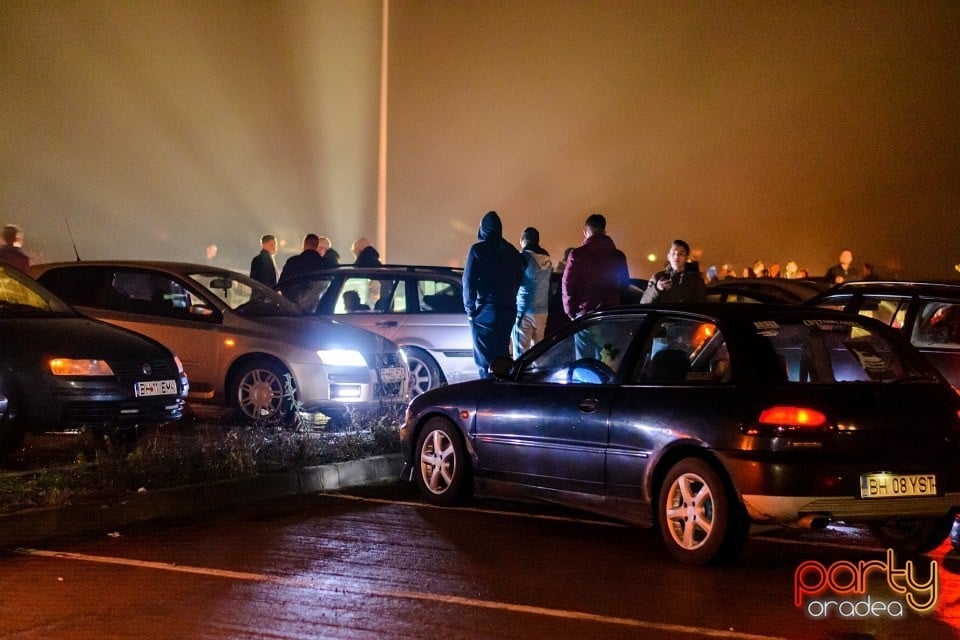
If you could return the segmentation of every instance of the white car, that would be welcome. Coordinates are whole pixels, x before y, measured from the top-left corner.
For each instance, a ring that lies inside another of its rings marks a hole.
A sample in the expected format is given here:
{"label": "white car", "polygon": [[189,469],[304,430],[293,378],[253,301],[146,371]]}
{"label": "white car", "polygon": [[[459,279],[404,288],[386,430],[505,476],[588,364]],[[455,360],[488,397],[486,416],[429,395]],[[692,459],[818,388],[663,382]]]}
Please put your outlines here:
{"label": "white car", "polygon": [[333,319],[375,332],[393,341],[404,350],[410,369],[410,392],[413,397],[431,388],[479,378],[479,372],[473,357],[473,340],[462,297],[462,269],[434,266],[385,265],[378,267],[357,267],[345,266],[295,277],[280,283],[277,288],[287,297],[295,301],[308,312],[318,317]]}

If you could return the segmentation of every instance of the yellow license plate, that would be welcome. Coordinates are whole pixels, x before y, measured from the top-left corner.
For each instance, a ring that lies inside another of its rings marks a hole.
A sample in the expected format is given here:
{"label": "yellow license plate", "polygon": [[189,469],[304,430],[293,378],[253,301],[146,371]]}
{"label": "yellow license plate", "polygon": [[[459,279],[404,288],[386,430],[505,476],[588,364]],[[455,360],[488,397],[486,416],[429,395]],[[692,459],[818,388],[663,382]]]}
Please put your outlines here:
{"label": "yellow license plate", "polygon": [[936,476],[932,474],[906,474],[875,473],[860,475],[860,489],[862,498],[878,498],[924,496],[937,496]]}

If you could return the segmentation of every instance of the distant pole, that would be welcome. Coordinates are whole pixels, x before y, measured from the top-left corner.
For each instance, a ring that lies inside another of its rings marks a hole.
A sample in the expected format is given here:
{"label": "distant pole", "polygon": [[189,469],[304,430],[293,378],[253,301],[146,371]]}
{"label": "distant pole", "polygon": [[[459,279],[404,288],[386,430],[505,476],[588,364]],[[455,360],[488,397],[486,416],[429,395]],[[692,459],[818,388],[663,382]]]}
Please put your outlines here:
{"label": "distant pole", "polygon": [[379,142],[378,155],[377,219],[376,245],[379,249],[382,261],[387,264],[386,226],[387,222],[387,149],[388,83],[388,50],[389,28],[389,0],[383,0],[382,5],[381,71],[380,78]]}

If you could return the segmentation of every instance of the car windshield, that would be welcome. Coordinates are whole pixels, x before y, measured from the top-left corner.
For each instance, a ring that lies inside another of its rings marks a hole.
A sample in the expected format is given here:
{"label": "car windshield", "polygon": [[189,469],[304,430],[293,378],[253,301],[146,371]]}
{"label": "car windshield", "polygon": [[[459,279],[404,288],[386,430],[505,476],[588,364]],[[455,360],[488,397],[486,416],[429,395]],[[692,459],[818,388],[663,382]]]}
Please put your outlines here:
{"label": "car windshield", "polygon": [[760,321],[753,324],[758,336],[768,340],[789,382],[804,383],[893,382],[909,379],[932,379],[931,374],[916,360],[909,357],[886,335],[860,323],[855,319],[847,320],[806,318],[798,321]]}
{"label": "car windshield", "polygon": [[72,309],[58,298],[27,276],[12,268],[0,264],[0,318],[46,317],[56,315],[74,315]]}
{"label": "car windshield", "polygon": [[253,280],[238,274],[225,274],[221,272],[202,272],[189,274],[189,278],[200,285],[207,291],[240,315],[250,317],[274,317],[278,316],[293,317],[306,315],[301,308],[275,291]]}

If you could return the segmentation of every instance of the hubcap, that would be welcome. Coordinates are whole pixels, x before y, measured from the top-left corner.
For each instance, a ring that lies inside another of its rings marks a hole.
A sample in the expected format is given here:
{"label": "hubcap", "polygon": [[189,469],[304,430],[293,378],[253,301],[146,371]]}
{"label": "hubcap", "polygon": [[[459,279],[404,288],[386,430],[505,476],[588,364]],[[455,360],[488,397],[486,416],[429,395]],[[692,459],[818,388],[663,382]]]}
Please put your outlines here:
{"label": "hubcap", "polygon": [[714,523],[714,510],[713,497],[708,484],[697,474],[688,473],[680,476],[671,485],[666,502],[665,517],[672,538],[677,544],[685,549],[692,550],[699,548],[709,539]]}
{"label": "hubcap", "polygon": [[455,475],[457,462],[454,448],[451,440],[443,431],[437,430],[429,434],[424,441],[420,454],[420,471],[426,487],[434,494],[442,494],[449,489]]}
{"label": "hubcap", "polygon": [[282,402],[283,388],[280,379],[271,371],[264,369],[258,369],[248,372],[240,382],[238,393],[239,405],[244,414],[251,418],[260,419],[271,417],[279,411]]}
{"label": "hubcap", "polygon": [[432,388],[432,377],[429,368],[421,361],[417,359],[409,359],[410,383],[410,393],[411,397],[415,397]]}

